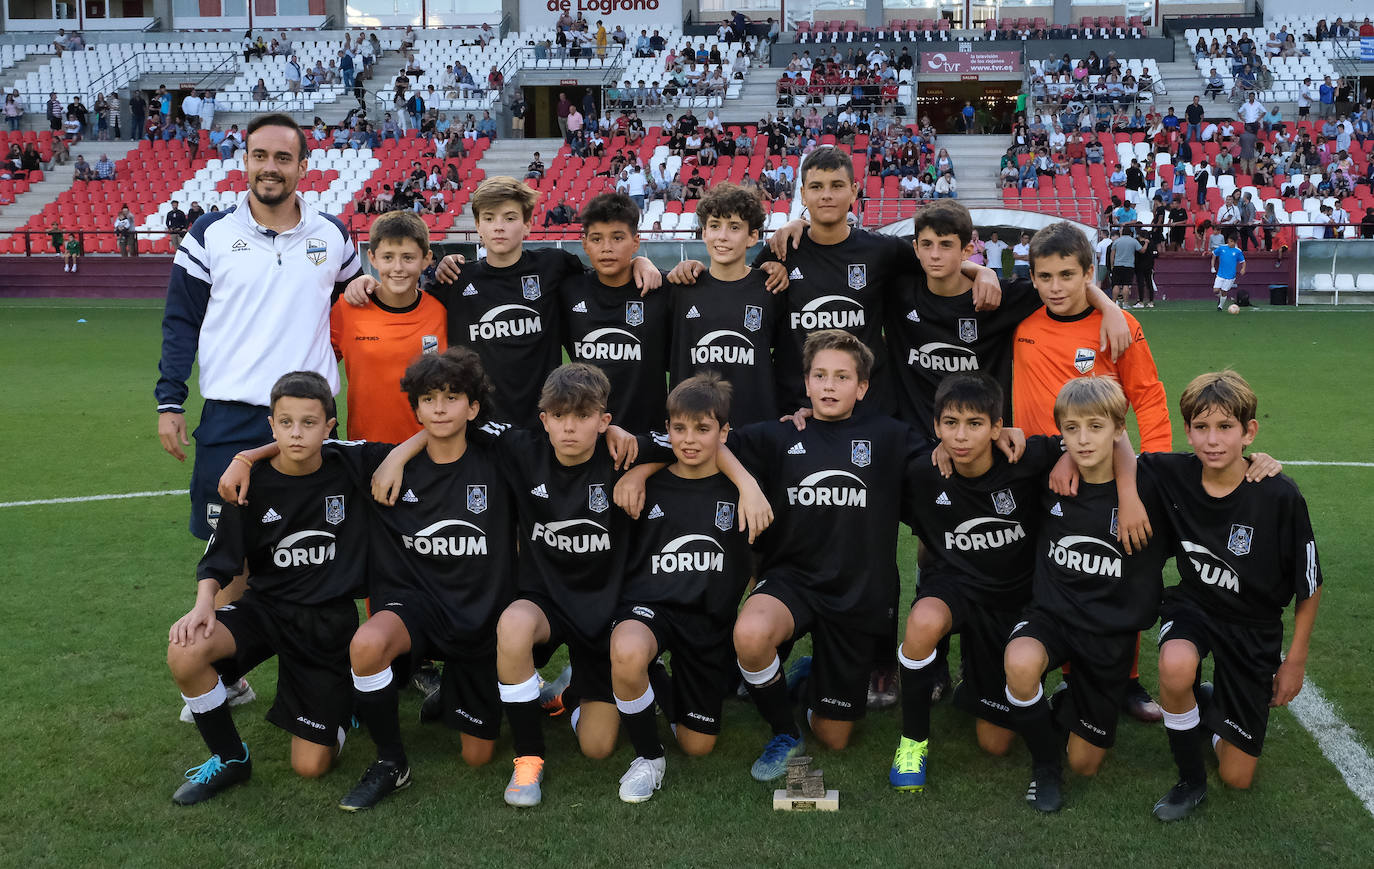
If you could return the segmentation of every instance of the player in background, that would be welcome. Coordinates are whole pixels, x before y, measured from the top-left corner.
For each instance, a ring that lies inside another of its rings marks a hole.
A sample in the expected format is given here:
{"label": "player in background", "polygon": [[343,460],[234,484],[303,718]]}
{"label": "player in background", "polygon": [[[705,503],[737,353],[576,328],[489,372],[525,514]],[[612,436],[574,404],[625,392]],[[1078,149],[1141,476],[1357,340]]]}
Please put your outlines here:
{"label": "player in background", "polygon": [[1218,311],[1226,309],[1231,291],[1235,288],[1239,278],[1244,276],[1246,269],[1246,259],[1243,251],[1237,247],[1237,238],[1235,230],[1228,230],[1225,234],[1226,243],[1213,250],[1211,260],[1211,272],[1215,274],[1214,289],[1218,296]]}
{"label": "player in background", "polygon": [[[563,306],[560,290],[566,280],[585,273],[585,266],[575,254],[551,247],[525,249],[524,242],[532,228],[533,212],[540,193],[524,183],[508,176],[497,176],[483,180],[472,195],[471,208],[486,257],[469,266],[453,255],[445,258],[436,273],[440,282],[431,292],[448,310],[448,335],[450,344],[469,346],[476,350],[493,385],[491,418],[526,426],[538,424],[538,402],[542,380],[562,362]],[[658,288],[663,276],[646,258],[637,257],[634,272],[637,284],[646,290]],[[367,294],[375,290],[376,281],[358,281],[350,286],[344,300],[357,306],[365,305]]]}
{"label": "player in background", "polygon": [[[1121,312],[1131,331],[1132,344],[1115,361],[1096,350],[1102,316],[1086,300],[1093,267],[1093,247],[1081,230],[1069,222],[1057,222],[1038,231],[1029,243],[1032,277],[1045,307],[1026,318],[1016,330],[1013,364],[1013,414],[1018,426],[1029,435],[1058,434],[1053,409],[1058,392],[1067,381],[1080,376],[1111,376],[1119,382],[1136,417],[1141,440],[1140,452],[1163,452],[1171,449],[1172,434],[1165,392],[1140,324],[1129,312]],[[1136,666],[1126,698],[1126,711],[1138,720],[1151,724],[1162,719],[1161,709],[1140,682]],[[1144,513],[1121,514],[1126,538],[1146,524]]]}
{"label": "player in background", "polygon": [[669,348],[669,297],[661,290],[643,295],[633,283],[633,262],[639,246],[639,208],[623,193],[603,193],[589,201],[581,213],[582,245],[593,270],[568,278],[561,288],[564,332],[562,341],[570,359],[598,366],[612,383],[608,409],[617,425],[629,431],[644,432],[661,426],[666,389],[665,378]]}
{"label": "player in background", "polygon": [[[1254,481],[1255,464],[1244,455],[1258,433],[1257,397],[1247,382],[1233,370],[1199,375],[1181,393],[1179,404],[1192,454],[1151,454],[1140,457],[1168,503],[1181,583],[1166,590],[1161,611],[1159,672],[1161,696],[1170,748],[1179,770],[1179,781],[1154,807],[1155,817],[1165,822],[1188,816],[1207,796],[1204,740],[1211,738],[1223,784],[1243,790],[1251,785],[1264,741],[1270,708],[1285,706],[1300,692],[1323,579],[1306,502],[1293,481],[1282,475]],[[1284,635],[1283,610],[1296,598],[1294,626],[1286,654],[1280,655]],[[1202,658],[1213,657],[1215,687],[1197,684]]]}
{"label": "player in background", "polygon": [[330,314],[330,338],[336,357],[344,362],[347,384],[346,429],[349,439],[381,443],[400,443],[415,433],[420,427],[411,404],[399,384],[408,366],[420,353],[440,353],[447,345],[447,314],[442,304],[419,288],[420,276],[432,261],[428,228],[416,213],[390,212],[375,219],[369,229],[368,259],[381,280],[364,308],[336,302]]}
{"label": "player in background", "polygon": [[[354,597],[361,592],[365,576],[367,522],[359,493],[342,461],[321,455],[321,445],[335,425],[335,404],[329,383],[314,371],[285,374],[272,386],[270,428],[281,455],[252,467],[254,504],[250,507],[227,502],[197,570],[198,587],[195,606],[169,629],[168,665],[212,757],[191,771],[172,799],[181,806],[200,803],[251,777],[252,761],[232,720],[225,686],[275,655],[278,660],[278,691],[266,718],[291,734],[291,767],[300,775],[312,778],[326,774],[341,747],[351,710],[348,673],[348,644],[358,623]],[[241,572],[246,561],[249,587],[236,603],[215,609],[215,594]]]}
{"label": "player in background", "polygon": [[[770,276],[763,270],[749,267],[747,253],[758,241],[765,217],[759,198],[735,184],[723,183],[714,186],[699,203],[697,212],[710,265],[690,286],[672,286],[670,381],[674,387],[697,373],[716,371],[729,383],[732,391],[731,408],[736,427],[766,420],[776,420],[779,415],[773,353],[785,318],[784,305],[766,286]],[[775,263],[773,269],[786,272]]]}
{"label": "player in background", "polygon": [[[889,784],[906,792],[925,788],[929,751],[931,695],[938,644],[951,633],[959,633],[964,677],[954,694],[955,704],[975,717],[978,743],[989,754],[1004,755],[1014,739],[1010,711],[1004,699],[1003,647],[1030,596],[1039,499],[1046,477],[1062,454],[1059,439],[1039,436],[1026,439],[1024,455],[1014,462],[992,448],[1005,433],[1000,414],[1004,401],[1000,385],[986,374],[974,373],[946,377],[936,394],[934,424],[940,443],[935,452],[949,459],[953,472],[948,475],[923,455],[907,467],[901,517],[920,538],[929,560],[920,570],[918,588],[897,653],[902,687],[902,733],[889,775]],[[1129,459],[1129,443],[1118,448]]]}
{"label": "player in background", "polygon": [[[1054,812],[1060,808],[1066,730],[1068,765],[1077,775],[1094,776],[1114,741],[1118,712],[1124,702],[1136,654],[1138,633],[1156,622],[1162,590],[1162,568],[1171,551],[1167,534],[1156,533],[1145,546],[1129,551],[1117,541],[1119,493],[1113,466],[1116,447],[1124,435],[1127,401],[1118,384],[1109,378],[1083,377],[1066,382],[1056,399],[1055,416],[1066,452],[1081,478],[1075,497],[1044,491],[1035,507],[1040,512],[1031,601],[1018,622],[1005,649],[1006,700],[1010,704],[1012,725],[1025,739],[1032,758],[1032,778],[1025,798],[1037,811]],[[1136,487],[1154,529],[1160,529],[1166,509],[1147,473],[1138,475]],[[1074,671],[1052,707],[1042,687],[1046,673],[1071,661]]]}
{"label": "player in background", "polygon": [[[738,528],[739,492],[718,467],[718,454],[729,432],[731,389],[714,371],[682,380],[667,397],[667,431],[676,461],[649,477],[643,491],[648,510],[639,510],[627,563],[625,584],[610,641],[611,673],[616,705],[636,756],[620,780],[619,797],[630,803],[647,801],[662,784],[666,760],[658,733],[655,703],[664,709],[680,747],[691,757],[710,753],[720,732],[723,702],[734,677],[730,638],[739,603],[753,566],[747,538]],[[659,697],[649,675],[652,664],[666,653],[671,663],[670,693]]]}

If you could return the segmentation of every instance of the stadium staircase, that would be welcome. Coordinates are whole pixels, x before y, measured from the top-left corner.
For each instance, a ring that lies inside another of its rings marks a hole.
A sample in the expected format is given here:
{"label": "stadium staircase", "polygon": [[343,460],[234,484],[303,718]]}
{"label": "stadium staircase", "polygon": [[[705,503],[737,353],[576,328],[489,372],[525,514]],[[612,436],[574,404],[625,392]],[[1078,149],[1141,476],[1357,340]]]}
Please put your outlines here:
{"label": "stadium staircase", "polygon": [[[127,141],[84,142],[72,148],[73,161],[44,173],[42,180],[29,184],[26,191],[15,196],[14,203],[0,207],[0,237],[21,228],[63,193],[72,187],[75,174],[73,166],[77,154],[84,154],[93,167],[101,153],[105,153],[117,164],[139,143]],[[118,198],[118,183],[111,185],[112,198]]]}
{"label": "stadium staircase", "polygon": [[[539,151],[546,168],[546,175],[554,175],[554,163],[561,149],[566,150],[562,139],[555,138],[497,139],[485,151],[476,166],[485,173],[486,178],[505,176],[523,180],[534,151]],[[475,231],[476,227],[470,210],[466,210],[456,217],[453,227],[454,231]],[[545,201],[548,196],[543,196],[539,205],[539,213],[556,205],[557,201]],[[570,203],[577,209],[581,203]],[[543,189],[547,191],[551,188],[546,184]],[[570,161],[576,158],[566,157]]]}

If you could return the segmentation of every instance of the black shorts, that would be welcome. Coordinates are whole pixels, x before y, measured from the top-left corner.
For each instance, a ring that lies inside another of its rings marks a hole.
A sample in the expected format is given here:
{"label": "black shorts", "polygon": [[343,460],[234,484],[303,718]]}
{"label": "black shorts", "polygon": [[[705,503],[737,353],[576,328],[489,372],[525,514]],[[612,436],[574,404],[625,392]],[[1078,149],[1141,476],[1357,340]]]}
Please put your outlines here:
{"label": "black shorts", "polygon": [[1298,117],[1308,117],[1310,113],[1310,106],[1299,106],[1297,110],[1298,112]]}
{"label": "black shorts", "polygon": [[313,605],[288,603],[256,595],[251,587],[239,601],[216,610],[216,618],[234,638],[236,649],[234,656],[214,662],[214,666],[226,683],[233,683],[273,656],[279,661],[276,697],[266,716],[267,721],[308,742],[332,747],[337,744],[338,728],[347,726],[352,716],[353,688],[349,659],[349,645],[358,625],[356,604],[349,598]]}
{"label": "black shorts", "polygon": [[624,604],[617,612],[613,625],[626,621],[636,621],[645,625],[653,634],[660,654],[667,653],[672,685],[673,722],[700,733],[715,735],[720,734],[723,701],[727,693],[732,693],[737,672],[732,639],[733,623],[722,624],[704,613],[658,604]]}
{"label": "black shorts", "polygon": [[1211,654],[1214,664],[1212,702],[1202,715],[1202,726],[1251,756],[1257,757],[1261,754],[1273,691],[1273,678],[1280,664],[1283,629],[1281,622],[1262,627],[1226,622],[1213,617],[1175,588],[1166,589],[1161,609],[1160,645],[1174,639],[1192,641],[1201,659]]}
{"label": "black shorts", "polygon": [[1011,712],[1005,693],[1004,651],[1010,635],[1021,619],[1021,607],[995,609],[971,599],[966,593],[959,576],[923,571],[919,580],[917,600],[928,597],[938,598],[950,609],[952,617],[951,633],[959,633],[963,678],[954,692],[954,704],[975,716],[1003,728],[1012,728]]}
{"label": "black shorts", "polygon": [[1098,748],[1107,749],[1114,745],[1118,711],[1124,701],[1135,657],[1137,633],[1099,634],[1082,631],[1067,625],[1045,610],[1032,607],[1024,615],[1010,637],[1031,637],[1043,645],[1048,656],[1047,672],[1071,662],[1073,672],[1065,675],[1069,689],[1057,705],[1057,720],[1061,726]]}
{"label": "black shorts", "polygon": [[582,701],[614,703],[615,699],[610,676],[609,625],[597,638],[586,638],[571,619],[550,599],[541,595],[528,593],[519,595],[519,599],[527,600],[540,608],[550,625],[550,639],[545,643],[536,645],[533,651],[536,667],[545,666],[559,646],[566,646],[572,671],[568,695]]}
{"label": "black shorts", "polygon": [[[839,721],[857,721],[865,716],[870,672],[884,644],[891,645],[891,637],[885,632],[890,622],[885,611],[874,612],[866,622],[859,613],[843,623],[816,609],[812,593],[779,577],[764,577],[750,596],[761,594],[773,597],[787,607],[794,621],[793,638],[780,649],[780,656],[786,658],[795,640],[807,633],[811,634],[813,647],[811,673],[808,682],[808,707],[822,717]],[[858,624],[876,625],[876,630],[858,628]]]}
{"label": "black shorts", "polygon": [[199,423],[193,433],[195,441],[194,460],[190,487],[191,511],[189,527],[192,534],[201,539],[208,539],[216,526],[223,501],[216,493],[219,479],[238,452],[262,446],[273,439],[268,420],[271,409],[237,402],[206,400],[203,406]]}
{"label": "black shorts", "polygon": [[501,711],[496,663],[495,625],[478,636],[462,637],[443,624],[438,607],[432,605],[426,595],[414,592],[386,592],[372,598],[372,613],[390,611],[402,621],[410,637],[411,650],[392,663],[395,678],[405,680],[417,662],[441,659],[445,664],[442,675],[440,700],[445,724],[477,738],[493,740],[499,735]]}
{"label": "black shorts", "polygon": [[1133,284],[1135,279],[1135,269],[1132,267],[1118,266],[1113,266],[1111,274],[1112,278],[1112,282],[1114,286],[1128,286]]}

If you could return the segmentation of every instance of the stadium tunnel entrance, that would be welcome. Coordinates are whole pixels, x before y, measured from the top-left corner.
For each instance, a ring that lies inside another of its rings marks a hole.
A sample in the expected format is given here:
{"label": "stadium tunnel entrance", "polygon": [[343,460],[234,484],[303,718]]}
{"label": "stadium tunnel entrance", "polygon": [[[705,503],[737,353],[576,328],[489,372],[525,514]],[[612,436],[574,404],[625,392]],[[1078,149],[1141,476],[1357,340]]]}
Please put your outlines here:
{"label": "stadium tunnel entrance", "polygon": [[573,80],[566,80],[556,85],[527,85],[522,88],[527,107],[525,118],[525,138],[560,138],[557,110],[560,94],[564,94],[580,110],[586,95],[590,92],[596,103],[598,113],[603,110],[602,87],[597,85],[582,85]]}
{"label": "stadium tunnel entrance", "polygon": [[1017,97],[1023,86],[1021,78],[994,78],[985,74],[970,80],[938,80],[948,76],[922,76],[917,85],[915,115],[917,119],[928,115],[938,133],[964,133],[961,113],[967,100],[975,107],[975,126],[978,133],[1010,133],[1013,127],[1016,110]]}

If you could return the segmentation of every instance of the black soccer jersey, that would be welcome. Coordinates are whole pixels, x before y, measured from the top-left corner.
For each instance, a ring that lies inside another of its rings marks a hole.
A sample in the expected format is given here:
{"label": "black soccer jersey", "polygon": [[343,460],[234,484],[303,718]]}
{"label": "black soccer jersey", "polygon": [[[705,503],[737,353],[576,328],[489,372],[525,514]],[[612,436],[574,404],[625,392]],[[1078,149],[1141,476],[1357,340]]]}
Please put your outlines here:
{"label": "black soccer jersey", "polygon": [[887,311],[886,336],[896,382],[898,416],[924,432],[932,431],[935,393],[943,379],[953,373],[980,371],[994,378],[1004,389],[1003,422],[1011,426],[1012,349],[1015,331],[1022,320],[1043,305],[1031,281],[1021,279],[1002,281],[1003,295],[1000,307],[991,311],[975,311],[972,291],[951,298],[931,293],[923,272],[912,281],[899,282]]}
{"label": "black soccer jersey", "polygon": [[1162,568],[1172,553],[1164,510],[1148,472],[1140,471],[1136,484],[1155,533],[1145,548],[1127,554],[1118,540],[1117,482],[1094,484],[1080,482],[1077,497],[1061,497],[1047,490],[1040,499],[1041,522],[1033,585],[1033,602],[1072,628],[1095,634],[1135,632],[1149,627],[1157,620],[1162,592]]}
{"label": "black soccer jersey", "polygon": [[[451,629],[450,639],[469,637],[494,629],[496,619],[515,594],[515,505],[491,444],[470,440],[463,455],[454,462],[438,464],[424,451],[405,464],[398,498],[394,506],[372,504],[369,594],[380,601],[392,592],[420,592],[438,611],[438,621]],[[343,443],[325,447],[340,450],[364,486],[392,448],[390,444]]]}
{"label": "black soccer jersey", "polygon": [[1255,482],[1245,481],[1223,498],[1214,498],[1203,489],[1201,461],[1194,454],[1148,453],[1139,457],[1142,465],[1153,473],[1167,508],[1176,542],[1176,565],[1181,577],[1179,589],[1207,612],[1225,621],[1264,627],[1278,623],[1287,604],[1296,597],[1299,602],[1315,594],[1323,579],[1307,506],[1295,483],[1284,474]]}
{"label": "black soccer jersey", "polygon": [[[875,362],[865,406],[889,415],[895,414],[895,398],[882,331],[888,302],[895,287],[922,270],[911,244],[900,239],[853,228],[844,241],[831,245],[817,244],[804,232],[797,249],[788,251],[786,264],[789,274],[786,315],[775,353],[779,400],[788,412],[810,404],[805,395],[802,365],[804,340],[813,331],[834,328],[845,329],[858,337],[874,352]],[[754,260],[754,266],[777,259],[767,247]]]}
{"label": "black soccer jersey", "polygon": [[466,345],[477,352],[495,388],[490,401],[489,416],[529,425],[536,423],[538,399],[545,377],[562,362],[560,287],[563,281],[586,271],[582,262],[574,254],[551,248],[525,250],[517,264],[506,268],[491,267],[485,259],[464,268],[457,284],[436,286],[432,293],[448,310],[448,339],[450,345]]}
{"label": "black soccer jersey", "polygon": [[197,580],[216,579],[223,587],[242,571],[246,559],[249,575],[248,586],[259,594],[297,604],[319,604],[363,593],[367,552],[366,493],[359,491],[344,461],[326,449],[319,470],[299,477],[280,473],[266,461],[255,463],[250,474],[251,503],[244,506],[228,503],[223,505],[219,523],[197,568]]}
{"label": "black soccer jersey", "polygon": [[608,408],[614,423],[630,431],[660,430],[664,427],[669,326],[669,295],[661,289],[642,297],[633,282],[621,287],[609,287],[603,283],[595,272],[588,272],[565,282],[561,290],[564,328],[563,341],[571,360],[595,364],[605,372],[612,385]]}
{"label": "black soccer jersey", "polygon": [[[553,602],[588,642],[594,640],[606,629],[622,590],[629,518],[612,501],[614,485],[620,479],[603,438],[598,439],[592,458],[572,468],[559,463],[548,437],[542,429],[509,428],[496,440],[496,451],[516,501],[519,523],[518,593],[544,597]],[[640,461],[671,461],[671,452],[648,437],[640,437]],[[500,431],[500,426],[488,426],[487,431]]]}
{"label": "black soccer jersey", "polygon": [[734,427],[779,418],[773,350],[779,338],[785,305],[765,288],[766,274],[754,269],[740,281],[721,281],[704,272],[694,285],[672,287],[670,382],[672,386],[693,375],[705,371],[716,371],[733,386],[731,422]]}
{"label": "black soccer jersey", "polygon": [[899,588],[895,555],[898,512],[903,487],[902,470],[926,444],[912,428],[891,418],[871,414],[834,422],[810,420],[802,432],[789,423],[760,423],[733,431],[727,444],[754,475],[773,506],[776,520],[761,538],[763,553],[760,588],[775,575],[810,591],[819,610],[834,620],[871,630],[874,620],[892,612]]}
{"label": "black soccer jersey", "polygon": [[663,604],[705,614],[723,623],[732,624],[742,594],[754,568],[746,533],[738,530],[738,490],[722,473],[703,479],[685,479],[663,469],[646,482],[644,508],[632,531],[623,600],[633,604]]}
{"label": "black soccer jersey", "polygon": [[934,561],[926,570],[958,577],[970,599],[1002,610],[1018,608],[1030,599],[1041,492],[1046,488],[1047,475],[1061,455],[1061,438],[1028,437],[1024,455],[1013,465],[994,445],[992,467],[980,477],[967,478],[955,473],[946,480],[931,463],[928,453],[920,455],[906,467],[907,484],[902,505],[902,517],[928,548]]}

